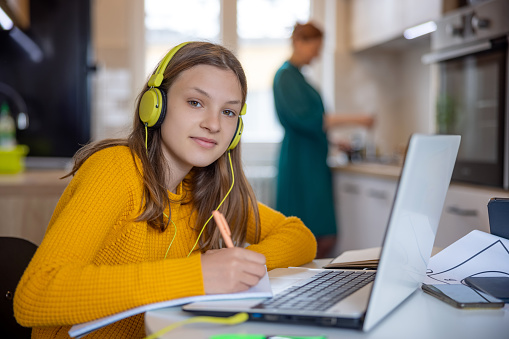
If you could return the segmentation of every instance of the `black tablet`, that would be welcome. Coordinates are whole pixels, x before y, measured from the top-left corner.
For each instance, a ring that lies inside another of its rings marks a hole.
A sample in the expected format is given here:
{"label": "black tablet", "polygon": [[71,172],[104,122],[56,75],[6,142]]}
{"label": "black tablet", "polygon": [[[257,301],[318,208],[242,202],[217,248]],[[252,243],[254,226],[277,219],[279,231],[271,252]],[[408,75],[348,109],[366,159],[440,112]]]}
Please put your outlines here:
{"label": "black tablet", "polygon": [[490,233],[497,236],[509,239],[509,198],[491,198],[487,205],[488,211],[489,223],[490,229]]}

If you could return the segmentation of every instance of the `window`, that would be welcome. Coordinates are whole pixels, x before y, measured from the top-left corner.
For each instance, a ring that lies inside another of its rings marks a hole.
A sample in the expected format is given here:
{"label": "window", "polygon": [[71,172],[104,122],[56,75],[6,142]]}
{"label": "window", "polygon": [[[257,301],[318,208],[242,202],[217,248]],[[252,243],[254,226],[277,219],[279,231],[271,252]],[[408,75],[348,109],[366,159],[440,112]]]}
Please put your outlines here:
{"label": "window", "polygon": [[247,101],[249,114],[244,118],[245,126],[243,137],[244,142],[276,143],[281,141],[284,131],[277,118],[273,101],[272,84],[275,73],[285,60],[289,58],[291,51],[291,47],[289,39],[294,26],[297,21],[304,22],[309,19],[310,11],[310,0],[237,0],[237,11],[238,55],[248,78],[248,96]]}
{"label": "window", "polygon": [[146,56],[145,69],[147,76],[153,72],[157,64],[164,55],[168,52],[170,48],[184,41],[199,40],[204,40],[214,42],[220,42],[220,0],[145,0]]}

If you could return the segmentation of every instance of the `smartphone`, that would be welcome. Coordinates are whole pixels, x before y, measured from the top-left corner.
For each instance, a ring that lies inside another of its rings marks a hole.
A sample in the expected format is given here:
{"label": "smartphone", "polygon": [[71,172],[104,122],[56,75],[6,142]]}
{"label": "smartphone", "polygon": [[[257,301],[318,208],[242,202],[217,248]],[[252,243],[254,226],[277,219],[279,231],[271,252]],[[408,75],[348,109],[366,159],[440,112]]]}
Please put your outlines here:
{"label": "smartphone", "polygon": [[509,277],[467,277],[464,282],[471,287],[481,291],[489,294],[505,302],[505,303],[509,303]]}
{"label": "smartphone", "polygon": [[509,239],[509,198],[499,198],[495,197],[490,199],[487,206],[488,210],[489,223],[490,229],[490,233],[497,236]]}
{"label": "smartphone", "polygon": [[479,309],[495,309],[504,307],[504,302],[501,300],[490,295],[474,289],[468,286],[461,284],[422,284],[422,290],[427,293],[457,308],[466,309],[472,308]]}

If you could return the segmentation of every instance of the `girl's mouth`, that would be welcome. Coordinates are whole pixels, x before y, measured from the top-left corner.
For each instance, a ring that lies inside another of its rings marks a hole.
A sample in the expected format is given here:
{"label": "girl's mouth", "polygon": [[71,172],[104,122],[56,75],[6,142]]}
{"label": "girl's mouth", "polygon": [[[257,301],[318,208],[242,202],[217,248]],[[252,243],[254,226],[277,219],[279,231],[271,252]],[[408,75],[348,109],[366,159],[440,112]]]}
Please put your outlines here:
{"label": "girl's mouth", "polygon": [[215,140],[206,138],[198,137],[192,137],[193,140],[198,144],[203,147],[208,149],[212,148],[217,145],[217,142]]}

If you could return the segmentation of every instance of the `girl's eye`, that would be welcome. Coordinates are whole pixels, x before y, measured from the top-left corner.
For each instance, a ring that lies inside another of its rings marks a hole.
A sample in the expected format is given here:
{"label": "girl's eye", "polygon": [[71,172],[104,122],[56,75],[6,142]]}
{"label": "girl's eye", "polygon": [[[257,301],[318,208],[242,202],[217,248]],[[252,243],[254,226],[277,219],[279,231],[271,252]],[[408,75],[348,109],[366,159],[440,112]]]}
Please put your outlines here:
{"label": "girl's eye", "polygon": [[236,113],[234,111],[228,110],[224,110],[223,113],[224,114],[228,116],[236,116]]}
{"label": "girl's eye", "polygon": [[187,102],[189,103],[189,104],[194,107],[199,107],[202,105],[197,101],[191,100]]}

